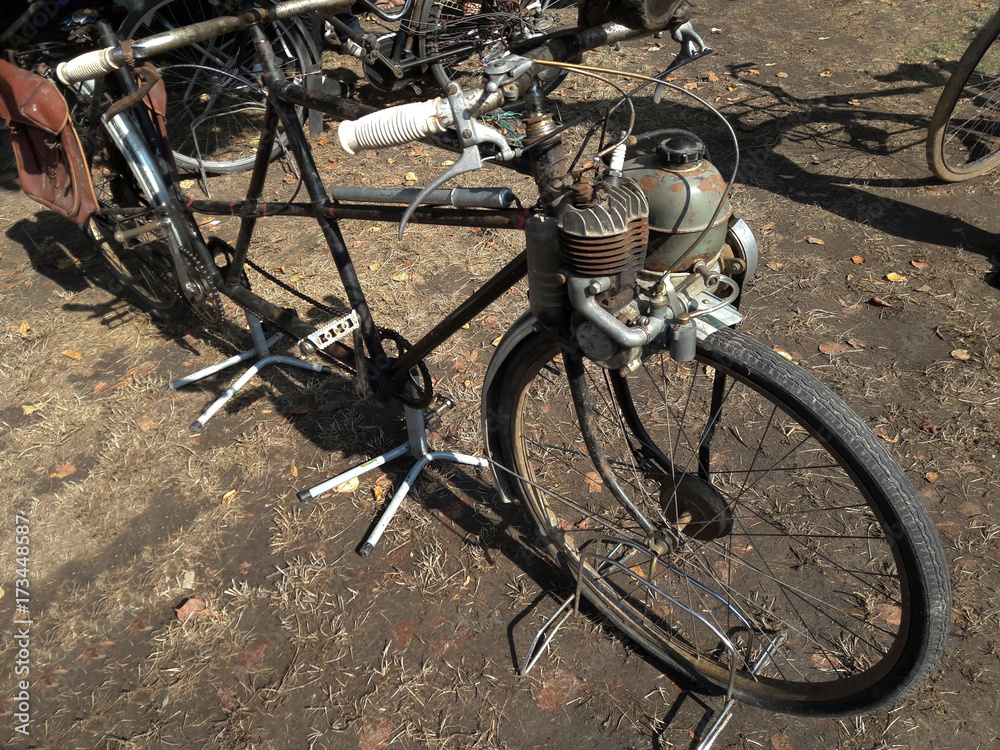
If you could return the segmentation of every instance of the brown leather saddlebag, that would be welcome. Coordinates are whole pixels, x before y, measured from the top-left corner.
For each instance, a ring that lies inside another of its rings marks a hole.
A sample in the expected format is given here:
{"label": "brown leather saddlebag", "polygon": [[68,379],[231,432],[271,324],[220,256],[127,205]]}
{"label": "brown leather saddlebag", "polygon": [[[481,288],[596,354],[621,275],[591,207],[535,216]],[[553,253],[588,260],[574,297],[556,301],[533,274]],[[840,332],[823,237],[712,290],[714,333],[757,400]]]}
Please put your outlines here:
{"label": "brown leather saddlebag", "polygon": [[52,81],[0,59],[0,114],[6,119],[18,166],[22,190],[26,195],[76,223],[84,223],[98,207],[86,162],[78,136],[70,120],[67,103]]}

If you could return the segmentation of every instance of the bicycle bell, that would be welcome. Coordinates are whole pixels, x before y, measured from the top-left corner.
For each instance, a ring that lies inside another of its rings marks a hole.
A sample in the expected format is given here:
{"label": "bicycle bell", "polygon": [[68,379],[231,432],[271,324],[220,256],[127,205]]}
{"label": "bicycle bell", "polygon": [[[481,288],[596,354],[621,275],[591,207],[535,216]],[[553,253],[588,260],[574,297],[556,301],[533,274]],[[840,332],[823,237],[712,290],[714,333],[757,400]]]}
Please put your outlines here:
{"label": "bicycle bell", "polygon": [[[732,210],[729,198],[725,193],[727,183],[716,167],[705,158],[706,150],[704,143],[694,134],[684,131],[662,140],[653,152],[641,154],[625,161],[623,175],[636,181],[646,196],[649,206],[649,242],[644,269],[657,272],[689,270],[696,261],[710,262],[717,258],[725,242],[728,225]],[[714,213],[711,228],[705,231]],[[716,215],[720,199],[724,203]]]}

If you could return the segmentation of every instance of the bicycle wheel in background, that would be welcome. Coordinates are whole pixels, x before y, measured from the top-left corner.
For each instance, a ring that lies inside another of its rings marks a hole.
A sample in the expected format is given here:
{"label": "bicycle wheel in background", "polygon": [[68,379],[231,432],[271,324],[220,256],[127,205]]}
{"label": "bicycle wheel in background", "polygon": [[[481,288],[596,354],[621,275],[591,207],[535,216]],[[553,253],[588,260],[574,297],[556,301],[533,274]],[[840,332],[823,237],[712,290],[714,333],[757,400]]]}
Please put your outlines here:
{"label": "bicycle wheel in background", "polygon": [[959,61],[940,97],[929,126],[926,150],[928,166],[934,175],[945,182],[959,182],[985,173],[1000,164],[1000,44],[996,43],[1000,32],[1000,12],[996,12],[981,28]]}
{"label": "bicycle wheel in background", "polygon": [[487,448],[503,493],[524,503],[550,551],[581,584],[584,595],[627,636],[667,664],[722,691],[733,677],[736,698],[767,709],[802,715],[843,716],[871,711],[900,700],[925,679],[942,653],[950,621],[950,588],[944,556],[927,513],[901,469],[862,421],[821,384],[771,350],[740,333],[723,329],[699,344],[697,361],[683,363],[656,355],[628,377],[581,362],[598,444],[624,493],[656,527],[645,532],[594,466],[599,451],[584,444],[565,374],[574,368],[543,334],[522,330],[520,339],[487,378],[483,402]]}
{"label": "bicycle wheel in background", "polygon": [[[556,25],[547,7],[553,3],[522,3],[515,0],[434,0],[423,5],[418,21],[417,34],[418,54],[422,57],[445,56],[430,65],[432,75],[442,90],[446,90],[448,82],[454,80],[464,89],[479,84],[479,74],[483,66],[507,54],[512,44],[545,33]],[[555,89],[566,77],[567,71],[552,68],[539,76],[543,91],[547,93]],[[532,5],[545,6],[539,10],[532,9]]]}
{"label": "bicycle wheel in background", "polygon": [[[228,34],[165,54],[156,60],[168,92],[167,128],[177,166],[185,170],[202,168],[211,173],[230,173],[250,169],[254,163],[256,147],[264,117],[265,95],[259,81],[260,68],[255,58],[253,45],[248,33]],[[129,13],[119,29],[119,36],[124,39],[147,36],[239,10],[239,3],[228,0],[148,0]],[[269,25],[267,32],[280,67],[288,78],[298,78],[319,70],[321,57],[312,35],[301,18]],[[272,157],[277,155],[285,141],[284,133],[280,133]],[[306,110],[299,108],[300,122],[305,122]]]}

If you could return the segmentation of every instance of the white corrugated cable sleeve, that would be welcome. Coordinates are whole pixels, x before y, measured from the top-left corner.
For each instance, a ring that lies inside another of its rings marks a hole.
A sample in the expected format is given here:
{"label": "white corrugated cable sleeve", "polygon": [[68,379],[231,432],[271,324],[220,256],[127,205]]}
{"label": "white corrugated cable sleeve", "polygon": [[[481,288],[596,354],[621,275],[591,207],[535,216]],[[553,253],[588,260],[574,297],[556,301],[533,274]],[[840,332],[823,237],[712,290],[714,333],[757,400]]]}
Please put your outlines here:
{"label": "white corrugated cable sleeve", "polygon": [[59,64],[56,69],[57,77],[66,85],[95,79],[119,69],[121,65],[113,62],[111,55],[117,48],[111,47],[85,53],[68,61]]}
{"label": "white corrugated cable sleeve", "polygon": [[354,154],[359,150],[400,145],[418,140],[429,135],[443,133],[452,119],[446,103],[443,107],[441,97],[430,101],[419,102],[392,107],[363,117],[357,120],[341,122],[338,129],[338,135],[342,148],[350,154]]}

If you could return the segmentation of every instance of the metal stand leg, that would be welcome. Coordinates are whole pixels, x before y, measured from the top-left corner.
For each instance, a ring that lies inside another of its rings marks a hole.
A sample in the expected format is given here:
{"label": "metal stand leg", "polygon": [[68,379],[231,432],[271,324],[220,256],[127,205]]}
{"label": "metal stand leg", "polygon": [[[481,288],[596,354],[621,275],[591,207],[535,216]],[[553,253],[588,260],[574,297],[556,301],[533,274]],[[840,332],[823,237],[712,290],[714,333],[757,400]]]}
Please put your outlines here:
{"label": "metal stand leg", "polygon": [[[298,493],[300,502],[313,499],[350,480],[373,470],[400,456],[409,455],[418,460],[408,473],[373,529],[364,541],[359,551],[360,556],[369,557],[420,473],[431,461],[445,461],[484,468],[489,466],[487,459],[448,451],[430,451],[426,431],[426,420],[455,405],[449,400],[426,415],[423,410],[406,406],[405,411],[407,430],[407,441],[384,454],[369,460],[318,485]],[[417,395],[415,389],[411,386],[413,396]]]}
{"label": "metal stand leg", "polygon": [[272,364],[281,364],[323,374],[329,374],[332,370],[328,367],[286,356],[271,355],[269,349],[282,337],[280,333],[265,340],[260,320],[248,312],[246,316],[254,348],[170,383],[168,388],[174,390],[198,381],[226,369],[256,357],[257,361],[227,389],[225,393],[213,402],[197,420],[190,425],[190,431],[197,431],[258,373],[265,367]]}
{"label": "metal stand leg", "polygon": [[[710,750],[729,722],[732,716],[732,710],[735,705],[735,699],[730,695],[727,699],[722,709],[711,727],[697,746],[695,750]],[[780,633],[774,636],[757,661],[751,668],[750,672],[756,675],[765,665],[773,652],[784,640],[784,635]]]}
{"label": "metal stand leg", "polygon": [[[527,675],[542,655],[549,647],[558,631],[572,615],[578,611],[578,595],[573,594],[558,608],[556,612],[538,631],[529,648],[525,659],[520,669],[521,676]],[[572,611],[568,608],[575,603],[577,604]]]}

